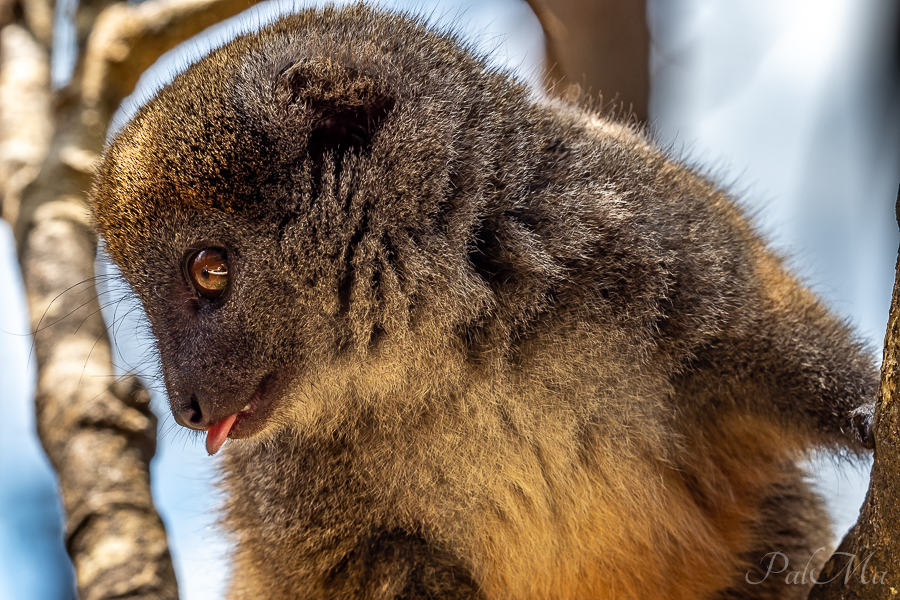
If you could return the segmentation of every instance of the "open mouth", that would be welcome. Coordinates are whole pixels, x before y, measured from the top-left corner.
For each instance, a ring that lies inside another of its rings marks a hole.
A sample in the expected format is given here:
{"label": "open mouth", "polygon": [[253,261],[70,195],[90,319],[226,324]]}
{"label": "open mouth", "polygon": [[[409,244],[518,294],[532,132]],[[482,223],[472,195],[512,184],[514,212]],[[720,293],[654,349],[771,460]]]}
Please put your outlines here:
{"label": "open mouth", "polygon": [[249,437],[263,430],[268,420],[275,408],[281,395],[284,378],[280,378],[277,373],[273,372],[263,378],[245,406],[239,411],[209,426],[207,430],[206,449],[210,455],[216,454],[228,438],[242,438]]}

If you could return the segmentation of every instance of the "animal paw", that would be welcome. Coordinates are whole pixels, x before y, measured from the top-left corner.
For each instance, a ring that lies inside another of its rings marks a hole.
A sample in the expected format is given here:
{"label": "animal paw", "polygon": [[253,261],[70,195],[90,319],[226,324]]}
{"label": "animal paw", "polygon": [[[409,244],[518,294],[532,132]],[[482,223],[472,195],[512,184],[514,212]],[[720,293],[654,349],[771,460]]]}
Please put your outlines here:
{"label": "animal paw", "polygon": [[851,419],[854,431],[857,438],[863,445],[866,449],[873,449],[875,444],[873,429],[874,419],[874,403],[870,403],[859,407],[851,413]]}

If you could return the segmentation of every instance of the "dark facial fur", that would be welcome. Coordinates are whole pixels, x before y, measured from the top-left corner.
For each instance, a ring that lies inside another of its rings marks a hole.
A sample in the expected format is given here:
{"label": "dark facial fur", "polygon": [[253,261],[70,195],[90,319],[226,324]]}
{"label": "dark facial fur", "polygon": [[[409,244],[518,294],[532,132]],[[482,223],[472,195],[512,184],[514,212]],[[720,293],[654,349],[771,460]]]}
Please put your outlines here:
{"label": "dark facial fur", "polygon": [[[537,98],[521,84],[493,71],[456,41],[411,19],[358,7],[295,14],[218,49],[179,76],[140,111],[107,150],[93,192],[94,220],[109,253],[144,304],[158,344],[173,414],[184,425],[231,435],[225,451],[226,525],[237,543],[230,599],[357,598],[801,598],[807,590],[774,579],[749,587],[744,576],[769,552],[783,551],[793,564],[804,564],[831,539],[827,519],[795,463],[812,447],[862,449],[852,417],[864,425],[878,382],[873,362],[847,329],[786,271],[728,195],[703,176],[669,158],[640,132],[566,103]],[[208,298],[191,282],[191,258],[206,247],[227,258],[227,288]]]}

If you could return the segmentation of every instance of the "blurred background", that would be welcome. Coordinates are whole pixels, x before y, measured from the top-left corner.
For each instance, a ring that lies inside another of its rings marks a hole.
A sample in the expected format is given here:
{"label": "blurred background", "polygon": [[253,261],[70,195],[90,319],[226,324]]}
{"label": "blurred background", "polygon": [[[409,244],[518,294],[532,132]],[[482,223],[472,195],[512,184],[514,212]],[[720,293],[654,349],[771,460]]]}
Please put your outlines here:
{"label": "blurred background", "polygon": [[[645,17],[650,35],[649,102],[643,108],[615,90],[602,90],[604,105],[618,99],[644,113],[657,141],[691,163],[701,165],[742,198],[775,246],[790,256],[793,267],[880,355],[900,241],[893,211],[900,177],[900,3],[890,0],[650,0]],[[0,220],[0,581],[0,600],[49,600],[74,598],[73,577],[63,546],[62,520],[54,475],[36,438],[32,402],[35,373],[21,281],[9,226]],[[174,426],[158,384],[150,382],[160,423],[160,445],[152,469],[155,501],[166,523],[182,598],[189,600],[221,599],[227,579],[227,545],[212,526],[217,499],[213,484],[217,459],[207,457],[201,440]],[[460,32],[499,66],[543,89],[545,55],[556,65],[569,60],[557,47],[544,45],[541,21],[551,34],[573,26],[538,9],[542,21],[523,0],[397,2],[382,5],[427,16],[433,24]],[[141,80],[141,86],[122,107],[119,123],[184,65],[240,30],[252,29],[282,13],[307,4],[262,4],[164,56]],[[840,536],[854,523],[866,489],[868,465],[825,458],[810,462],[810,471],[828,502]],[[119,322],[113,334],[122,367],[153,375],[153,358],[139,320]],[[602,0],[568,4],[569,16],[594,24]],[[570,93],[575,83],[582,91],[597,95],[589,77],[570,76],[556,86],[557,93]],[[54,81],[65,82],[72,60],[63,50],[54,56]],[[69,0],[58,3],[57,35],[65,39],[65,15],[73,9]],[[634,57],[604,53],[603,63],[633,68]]]}

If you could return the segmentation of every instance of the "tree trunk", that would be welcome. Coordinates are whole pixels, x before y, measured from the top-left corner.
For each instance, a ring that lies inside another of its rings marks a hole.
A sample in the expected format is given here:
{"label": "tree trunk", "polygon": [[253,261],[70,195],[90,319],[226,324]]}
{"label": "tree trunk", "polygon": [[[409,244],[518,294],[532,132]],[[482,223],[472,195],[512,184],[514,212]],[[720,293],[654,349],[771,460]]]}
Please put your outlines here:
{"label": "tree trunk", "polygon": [[586,94],[597,101],[597,106],[631,115],[643,122],[648,119],[650,35],[646,19],[646,1],[640,0],[528,0],[545,32],[547,77],[559,88],[558,94],[571,98]]}
{"label": "tree trunk", "polygon": [[13,226],[30,310],[38,369],[36,404],[38,435],[58,475],[66,521],[66,545],[75,567],[80,599],[176,599],[178,591],[163,524],[153,504],[148,466],[156,447],[156,419],[149,407],[149,395],[134,376],[115,377],[107,329],[101,314],[94,265],[97,239],[90,226],[86,196],[111,118],[124,97],[132,92],[141,73],[165,52],[208,27],[251,6],[248,0],[153,0],[137,5],[107,0],[81,0],[75,18],[78,53],[74,76],[67,87],[50,94],[49,59],[52,37],[46,22],[54,7],[48,0],[25,0],[22,5],[7,1],[0,8],[0,19],[9,20],[0,37],[0,211]]}
{"label": "tree trunk", "polygon": [[[857,523],[848,533],[816,578],[817,582],[808,597],[813,600],[864,599],[868,600],[889,599],[894,600],[900,596],[900,253],[899,251],[889,319],[885,338],[880,391],[876,406],[874,421],[875,450],[869,489]],[[897,215],[900,225],[900,190],[898,190]]]}

